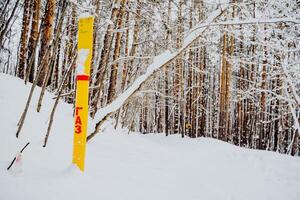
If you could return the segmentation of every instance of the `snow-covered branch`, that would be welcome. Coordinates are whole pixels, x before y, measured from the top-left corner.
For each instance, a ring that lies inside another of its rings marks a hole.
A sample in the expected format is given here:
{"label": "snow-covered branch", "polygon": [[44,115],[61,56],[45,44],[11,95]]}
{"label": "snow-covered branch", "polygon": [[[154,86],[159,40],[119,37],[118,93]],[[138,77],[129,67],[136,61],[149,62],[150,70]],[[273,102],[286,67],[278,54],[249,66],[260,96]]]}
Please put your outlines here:
{"label": "snow-covered branch", "polygon": [[221,22],[215,23],[205,24],[205,23],[200,26],[195,27],[197,28],[192,29],[193,31],[200,28],[207,27],[215,26],[232,25],[241,25],[258,24],[262,24],[279,23],[284,22],[289,23],[300,24],[300,20],[296,18],[286,17],[285,18],[281,18],[263,19],[255,18],[247,20],[234,20]]}
{"label": "snow-covered branch", "polygon": [[121,57],[115,60],[108,64],[111,65],[115,64],[121,61],[125,61],[124,60],[126,61],[136,59],[150,59],[153,57],[147,56],[129,56],[125,57]]}
{"label": "snow-covered branch", "polygon": [[174,52],[167,51],[155,57],[152,64],[150,64],[145,73],[136,79],[132,85],[125,91],[116,98],[113,102],[106,106],[100,109],[94,117],[93,124],[95,124],[95,128],[93,132],[88,136],[87,140],[89,140],[98,133],[103,122],[110,114],[116,111],[121,108],[124,103],[137,91],[139,90],[143,83],[147,80],[156,72],[173,61],[190,46],[193,42],[197,40],[211,23],[222,14],[227,7],[220,7],[209,15],[209,17],[202,23],[192,30],[188,36],[184,40],[183,47]]}
{"label": "snow-covered branch", "polygon": [[86,6],[79,3],[75,0],[68,0],[71,4],[75,5],[79,10],[84,11],[93,11],[94,10],[94,6]]}

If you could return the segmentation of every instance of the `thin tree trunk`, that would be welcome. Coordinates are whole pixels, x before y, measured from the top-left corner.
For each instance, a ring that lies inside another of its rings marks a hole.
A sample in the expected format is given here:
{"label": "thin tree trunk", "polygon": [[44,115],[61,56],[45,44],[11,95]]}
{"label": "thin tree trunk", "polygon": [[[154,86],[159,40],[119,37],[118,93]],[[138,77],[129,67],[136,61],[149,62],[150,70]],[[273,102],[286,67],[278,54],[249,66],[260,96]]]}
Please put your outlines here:
{"label": "thin tree trunk", "polygon": [[28,45],[27,43],[29,30],[30,20],[29,9],[30,11],[30,4],[31,0],[25,0],[24,5],[23,17],[22,28],[21,38],[20,41],[21,45],[19,53],[19,65],[17,70],[18,72],[18,77],[22,79],[24,79],[24,69],[26,68],[27,50],[28,52],[27,45]]}
{"label": "thin tree trunk", "polygon": [[[45,26],[43,33],[42,39],[42,48],[40,53],[41,59],[46,59],[45,66],[41,72],[41,74],[38,78],[38,84],[37,82],[38,86],[42,86],[42,88],[38,102],[37,111],[38,112],[40,111],[42,104],[43,97],[50,77],[53,74],[51,74],[54,63],[53,54],[51,57],[50,52],[48,57],[44,58],[45,48],[43,47],[49,47],[53,37],[52,33],[54,17],[55,4],[56,4],[55,0],[48,0],[47,5],[45,20],[44,24]],[[60,25],[59,29],[63,28],[62,27],[62,23],[58,24]],[[41,64],[40,67],[42,67]],[[39,84],[43,84],[41,85],[39,85]],[[52,49],[55,50],[57,49]]]}
{"label": "thin tree trunk", "polygon": [[[174,110],[174,128],[175,134],[176,134],[180,133],[181,128],[180,124],[181,110],[181,105],[180,107],[181,102],[182,78],[182,54],[180,54],[178,58],[177,57],[175,72],[174,92],[175,99],[174,100],[175,107]],[[179,49],[182,47],[182,41],[183,27],[182,10],[183,0],[179,0],[178,20],[177,35],[176,48]],[[184,134],[182,130],[182,137],[184,137]]]}
{"label": "thin tree trunk", "polygon": [[[46,49],[50,44],[53,37],[53,26],[54,20],[55,8],[56,0],[47,0],[47,3],[45,12],[45,16],[42,29],[41,42],[41,48],[39,58],[39,67],[41,67],[40,62],[41,64],[41,60],[44,56]],[[40,76],[38,77],[38,81],[37,85],[41,87],[42,87],[45,81],[46,83],[46,85],[48,81],[46,82],[46,77],[49,70],[49,66],[51,61],[51,56],[49,53],[49,57],[45,59],[47,60],[45,64],[46,65],[41,72]]]}
{"label": "thin tree trunk", "polygon": [[[1,11],[0,18],[1,22],[3,20],[4,22],[4,16],[7,12],[8,5],[10,4],[10,0],[6,0],[5,4],[2,10]],[[3,26],[4,26],[4,24],[0,25]],[[2,27],[1,28],[2,30]]]}
{"label": "thin tree trunk", "polygon": [[[108,90],[107,103],[111,103],[115,97],[116,93],[117,80],[118,68],[119,67],[118,62],[114,62],[116,63],[112,65],[109,84]],[[121,49],[121,32],[119,31],[116,34],[114,51],[113,60],[117,60],[119,58]],[[123,18],[125,11],[126,0],[121,0],[121,5],[120,10],[118,16],[117,29],[119,30],[122,28],[123,22]]]}
{"label": "thin tree trunk", "polygon": [[226,85],[227,79],[226,81],[227,65],[226,56],[227,50],[226,52],[227,46],[227,34],[224,30],[223,37],[222,54],[221,73],[220,78],[221,76],[220,85],[220,111],[219,116],[220,114],[219,121],[219,137],[218,139],[225,141],[227,140],[226,131],[225,127],[226,121],[225,121],[227,109],[226,111]]}
{"label": "thin tree trunk", "polygon": [[[66,86],[66,82],[71,74],[72,71],[75,65],[76,60],[77,56],[75,56],[74,55],[73,60],[70,64],[67,71],[66,72],[62,80],[58,90],[58,94],[55,101],[54,105],[51,112],[48,126],[47,131],[45,136],[44,141],[43,147],[46,147],[51,130],[57,106],[59,102],[61,95],[63,91]],[[76,47],[72,52],[76,55],[75,50],[76,52]]]}
{"label": "thin tree trunk", "polygon": [[[39,37],[39,32],[40,10],[40,6],[41,0],[33,0],[33,5],[32,19],[32,23],[30,36],[28,46],[28,53],[27,68],[26,73],[29,80],[29,82],[33,83],[34,79],[35,67],[35,63],[36,47]],[[31,65],[31,58],[33,59],[33,63]]]}
{"label": "thin tree trunk", "polygon": [[[45,63],[46,58],[50,52],[51,47],[49,47],[45,53],[44,57],[43,57],[41,62],[41,66],[38,70],[36,76],[31,87],[27,101],[23,112],[18,123],[18,128],[16,133],[16,137],[18,138],[24,124],[25,120],[30,104],[34,90],[37,85],[38,77],[41,71],[42,70]],[[59,38],[61,30],[60,28],[57,32],[57,35],[53,43],[52,44],[54,49],[56,49],[58,44]],[[65,15],[63,14],[65,11],[67,6],[63,8],[62,15],[63,16]],[[60,21],[63,22],[63,17],[61,17]]]}
{"label": "thin tree trunk", "polygon": [[93,110],[91,112],[91,118],[92,116],[93,118],[97,111],[98,107],[98,103],[103,84],[102,84],[104,76],[104,73],[108,63],[110,50],[111,43],[113,38],[113,34],[114,22],[118,14],[119,8],[118,10],[117,4],[119,4],[119,0],[115,0],[113,5],[112,6],[112,10],[110,19],[113,24],[110,23],[107,28],[106,33],[104,38],[104,42],[101,54],[101,57],[99,65],[97,69],[94,85],[98,87],[98,89],[93,91],[92,95],[93,99],[91,103],[91,106]]}
{"label": "thin tree trunk", "polygon": [[21,0],[17,0],[9,18],[8,19],[4,24],[4,26],[3,30],[1,26],[0,39],[0,46],[2,46],[2,42],[4,41],[4,37],[7,31],[10,26],[10,22],[11,22],[14,16],[16,11],[19,4],[19,1]]}
{"label": "thin tree trunk", "polygon": [[[94,4],[96,7],[95,11],[97,15],[95,17],[94,21],[93,38],[93,45],[92,60],[90,72],[90,77],[93,77],[94,69],[97,63],[97,58],[98,60],[97,54],[97,50],[99,50],[95,47],[97,47],[98,39],[98,33],[100,25],[100,10],[101,6],[100,3],[102,3],[98,0],[94,0]],[[90,78],[90,84],[91,86],[93,82],[93,78]]]}
{"label": "thin tree trunk", "polygon": [[[125,43],[125,57],[128,57],[129,51],[128,47],[129,43],[129,16],[130,12],[127,12],[126,15],[126,19],[125,26],[127,29],[126,28]],[[120,91],[123,92],[125,87],[126,82],[127,70],[128,61],[125,61],[123,65],[122,72],[121,86]],[[116,119],[115,127],[114,128],[116,129],[119,122],[120,117],[122,112],[123,107],[120,108],[122,109],[119,109],[116,115],[117,116]]]}

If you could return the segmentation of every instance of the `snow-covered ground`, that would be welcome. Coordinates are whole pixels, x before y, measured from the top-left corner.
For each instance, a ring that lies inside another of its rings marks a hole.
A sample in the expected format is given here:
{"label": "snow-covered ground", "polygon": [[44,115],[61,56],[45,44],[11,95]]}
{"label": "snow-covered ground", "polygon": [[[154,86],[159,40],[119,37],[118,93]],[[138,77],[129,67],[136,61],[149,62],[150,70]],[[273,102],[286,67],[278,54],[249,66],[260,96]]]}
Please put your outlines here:
{"label": "snow-covered ground", "polygon": [[[134,134],[128,135],[122,130],[115,131],[107,122],[105,132],[98,135],[87,145],[86,169],[83,174],[75,167],[71,165],[73,134],[72,106],[65,104],[61,101],[55,118],[53,130],[46,148],[42,147],[51,108],[53,104],[52,95],[47,92],[41,114],[35,112],[38,93],[38,89],[19,139],[15,138],[16,125],[26,100],[30,86],[24,86],[22,81],[16,78],[0,74],[0,127],[0,200],[83,200],[100,200],[122,200],[126,199],[135,200],[162,200],[168,199],[193,200],[296,200],[300,200],[300,158],[283,155],[272,152],[257,151],[239,148],[217,140],[205,138],[193,139],[182,139],[178,136],[171,136],[167,137],[157,134]],[[21,166],[12,168],[9,173],[6,169],[13,157],[28,141],[32,142],[24,152]]]}

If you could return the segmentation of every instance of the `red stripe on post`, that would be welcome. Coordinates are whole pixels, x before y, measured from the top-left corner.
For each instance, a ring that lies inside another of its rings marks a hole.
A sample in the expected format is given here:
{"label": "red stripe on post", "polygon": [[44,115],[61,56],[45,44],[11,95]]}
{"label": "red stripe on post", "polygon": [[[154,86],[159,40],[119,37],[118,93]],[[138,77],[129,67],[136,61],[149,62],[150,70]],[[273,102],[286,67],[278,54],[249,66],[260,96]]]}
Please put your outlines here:
{"label": "red stripe on post", "polygon": [[87,75],[77,75],[77,80],[80,81],[88,81],[89,80],[89,76]]}

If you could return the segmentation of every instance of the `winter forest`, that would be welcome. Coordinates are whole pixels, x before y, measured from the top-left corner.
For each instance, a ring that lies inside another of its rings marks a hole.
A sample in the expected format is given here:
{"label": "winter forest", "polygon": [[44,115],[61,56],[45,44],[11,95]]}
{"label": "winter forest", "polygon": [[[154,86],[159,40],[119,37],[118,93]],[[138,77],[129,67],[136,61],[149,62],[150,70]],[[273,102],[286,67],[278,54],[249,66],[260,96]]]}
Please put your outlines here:
{"label": "winter forest", "polygon": [[[84,12],[94,16],[93,39],[93,48],[89,84],[89,129],[86,141],[93,142],[105,131],[108,121],[112,130],[122,130],[128,134],[153,135],[153,137],[167,136],[165,140],[176,135],[181,138],[195,140],[203,138],[212,138],[244,148],[271,151],[296,157],[300,156],[300,1],[296,0],[135,0],[60,0],[1,0],[0,5],[0,72],[15,77],[29,87],[17,113],[12,133],[16,138],[23,137],[25,124],[30,122],[30,112],[40,113],[47,108],[45,128],[38,130],[42,142],[41,146],[48,148],[47,144],[50,139],[55,143],[53,127],[57,120],[56,110],[61,101],[74,108],[76,96],[76,63],[78,59],[78,19]],[[52,96],[51,104],[44,103],[49,92]]]}
{"label": "winter forest", "polygon": [[[1,60],[0,67],[1,71],[18,77],[27,82],[35,83],[44,89],[58,94],[62,90],[60,97],[70,104],[74,103],[76,43],[77,14],[87,10],[95,14],[93,53],[90,84],[90,115],[93,119],[101,108],[110,104],[133,84],[138,77],[145,73],[149,65],[160,58],[166,52],[172,52],[173,56],[160,64],[159,68],[144,80],[134,92],[123,102],[121,107],[108,115],[115,119],[115,126],[127,127],[129,131],[137,131],[144,133],[180,134],[184,137],[212,137],[244,147],[276,151],[294,155],[299,153],[299,114],[300,99],[299,28],[300,4],[294,0],[276,1],[232,1],[228,3],[195,1],[128,1],[124,0],[84,2],[84,6],[71,1],[40,0],[8,1],[1,2]],[[43,94],[41,94],[37,111],[42,107]],[[191,42],[188,37],[195,32],[196,35]]]}

